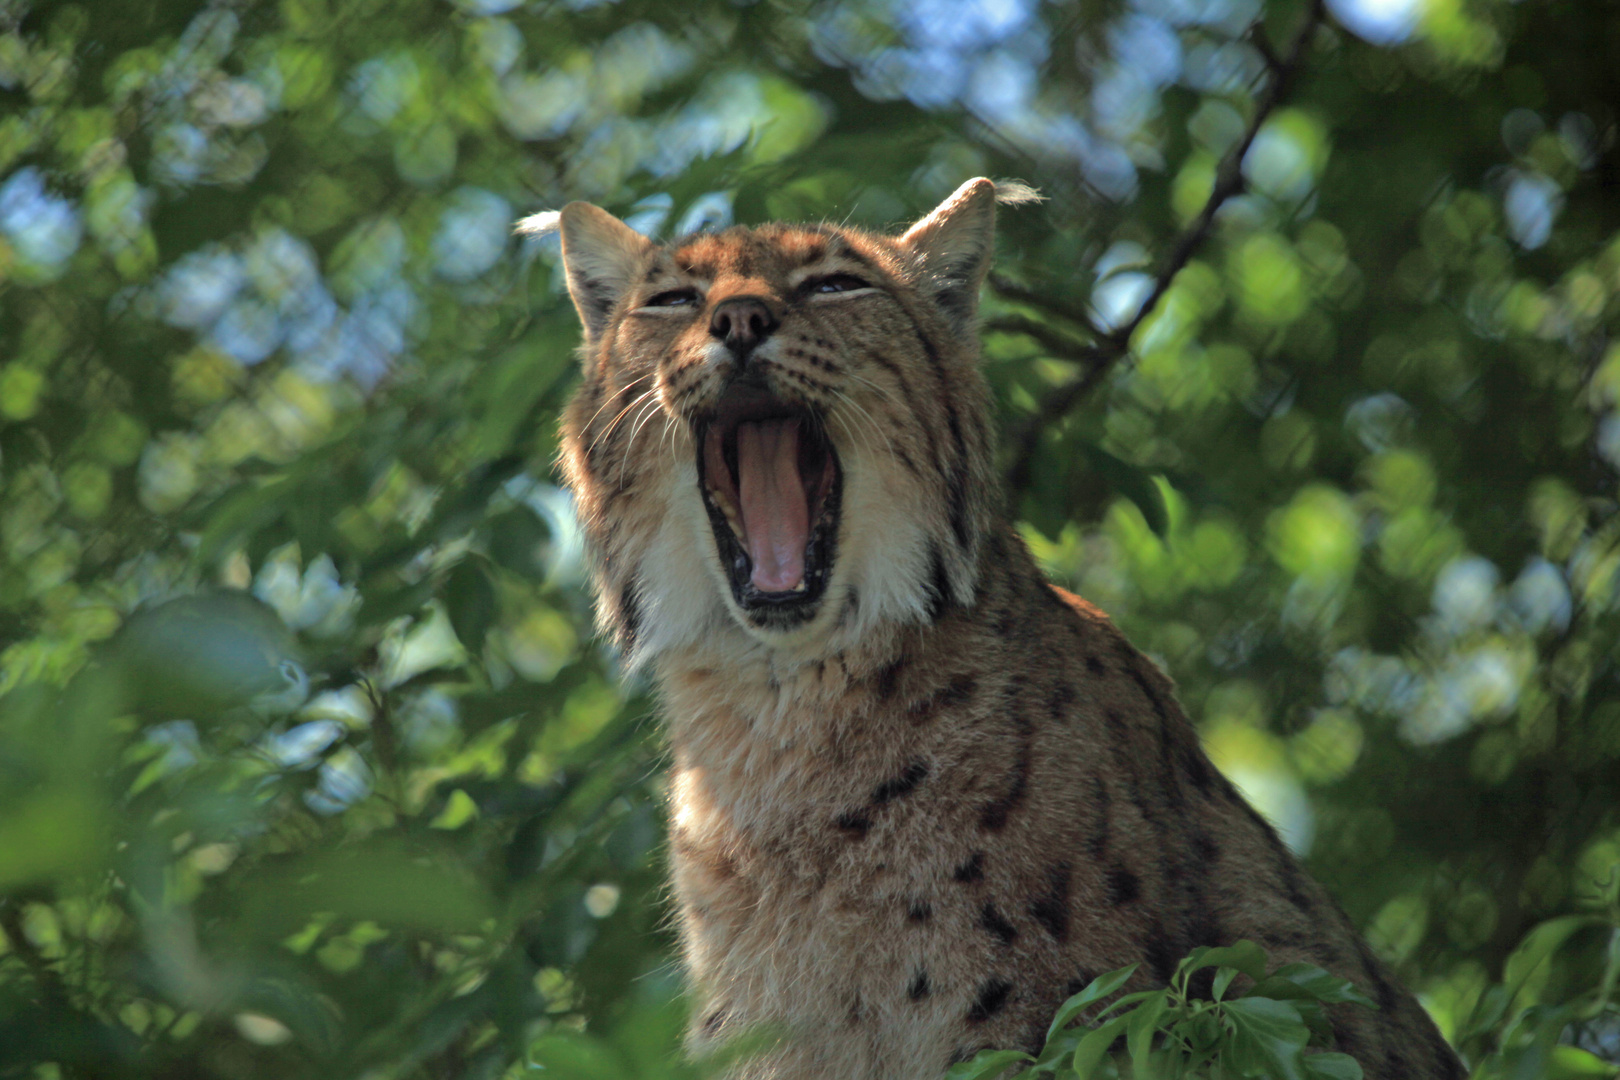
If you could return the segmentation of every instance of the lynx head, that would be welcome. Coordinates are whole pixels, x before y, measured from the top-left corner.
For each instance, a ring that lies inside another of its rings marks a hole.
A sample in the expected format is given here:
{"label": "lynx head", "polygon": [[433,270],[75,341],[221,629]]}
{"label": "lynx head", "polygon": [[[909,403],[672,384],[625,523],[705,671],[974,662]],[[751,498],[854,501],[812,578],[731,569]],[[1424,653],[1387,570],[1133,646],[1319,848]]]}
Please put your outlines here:
{"label": "lynx head", "polygon": [[996,202],[1035,199],[1031,189],[978,179],[965,183],[938,208],[897,237],[831,225],[738,227],[657,245],[596,206],[578,202],[522,223],[529,232],[558,227],[569,289],[584,327],[583,382],[565,413],[561,458],[593,551],[601,620],[634,661],[672,648],[741,635],[764,647],[812,658],[849,647],[877,626],[932,620],[950,605],[972,603],[981,546],[996,500],[989,401],[977,364],[976,299],[991,257]]}

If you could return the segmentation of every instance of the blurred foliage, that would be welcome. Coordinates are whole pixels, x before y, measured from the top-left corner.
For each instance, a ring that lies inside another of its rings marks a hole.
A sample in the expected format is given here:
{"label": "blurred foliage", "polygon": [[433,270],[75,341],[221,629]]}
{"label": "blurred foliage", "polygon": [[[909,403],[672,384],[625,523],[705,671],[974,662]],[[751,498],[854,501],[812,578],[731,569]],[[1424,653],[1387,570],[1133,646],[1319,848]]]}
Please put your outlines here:
{"label": "blurred foliage", "polygon": [[782,217],[899,225],[973,174],[1024,176],[1050,201],[1003,214],[1001,276],[986,297],[986,365],[1004,420],[1025,535],[1054,576],[1100,604],[1173,674],[1215,760],[1278,825],[1483,1075],[1524,1078],[1620,1059],[1615,985],[1620,851],[1620,513],[1620,295],[1619,10],[1586,0],[1338,0],[1289,57],[1304,0],[325,0],[0,1],[0,1077],[676,1077],[680,1007],[661,895],[659,749],[646,696],[591,638],[578,538],[550,468],[578,330],[548,242],[510,239],[516,215],[590,198],[656,235]]}

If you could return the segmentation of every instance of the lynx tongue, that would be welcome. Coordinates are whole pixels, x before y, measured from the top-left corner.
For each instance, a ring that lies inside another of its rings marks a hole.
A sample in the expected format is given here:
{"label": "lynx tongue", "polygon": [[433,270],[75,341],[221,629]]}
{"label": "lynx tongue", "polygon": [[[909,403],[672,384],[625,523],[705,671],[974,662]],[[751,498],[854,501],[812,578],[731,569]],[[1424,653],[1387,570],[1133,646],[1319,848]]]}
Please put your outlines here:
{"label": "lynx tongue", "polygon": [[809,506],[798,468],[798,419],[789,418],[742,423],[737,430],[737,455],[740,500],[748,550],[752,563],[752,584],[762,592],[787,592],[803,585],[805,551],[809,536]]}

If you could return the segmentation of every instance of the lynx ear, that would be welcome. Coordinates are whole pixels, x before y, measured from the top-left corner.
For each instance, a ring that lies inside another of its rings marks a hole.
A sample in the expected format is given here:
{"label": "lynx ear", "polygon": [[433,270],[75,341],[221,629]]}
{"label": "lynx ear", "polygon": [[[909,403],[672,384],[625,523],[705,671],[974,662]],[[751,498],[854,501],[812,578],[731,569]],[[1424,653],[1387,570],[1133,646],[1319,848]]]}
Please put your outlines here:
{"label": "lynx ear", "polygon": [[968,180],[934,210],[911,227],[900,240],[914,255],[919,287],[932,296],[957,332],[971,332],[977,309],[979,289],[987,271],[993,251],[996,193],[996,184],[984,177]]}
{"label": "lynx ear", "polygon": [[914,253],[921,288],[932,295],[958,332],[971,333],[977,308],[979,289],[990,265],[994,244],[995,204],[1020,205],[1044,200],[1037,190],[1018,180],[994,181],[981,177],[969,180],[901,237],[901,243]]}
{"label": "lynx ear", "polygon": [[603,331],[615,306],[640,270],[653,244],[614,216],[591,204],[576,201],[565,206],[558,215],[563,260],[570,293],[583,324],[587,341],[595,341]]}

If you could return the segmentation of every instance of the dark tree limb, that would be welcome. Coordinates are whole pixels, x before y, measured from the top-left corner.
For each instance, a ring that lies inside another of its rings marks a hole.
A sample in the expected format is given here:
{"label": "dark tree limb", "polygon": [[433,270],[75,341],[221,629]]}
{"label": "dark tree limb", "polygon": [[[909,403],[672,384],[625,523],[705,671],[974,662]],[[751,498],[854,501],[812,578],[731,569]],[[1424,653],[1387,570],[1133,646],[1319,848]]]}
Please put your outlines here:
{"label": "dark tree limb", "polygon": [[[1129,321],[1117,329],[1102,331],[1082,308],[1068,301],[1053,299],[994,275],[990,283],[1006,298],[1035,307],[1080,326],[1091,336],[1095,344],[1088,349],[1069,348],[1055,354],[1081,362],[1085,367],[1077,379],[1053,390],[1042,399],[1035,414],[1020,425],[1012,437],[1013,459],[1008,472],[1009,485],[1016,493],[1025,487],[1042,432],[1082,402],[1129,353],[1131,338],[1143,322],[1154,312],[1176,277],[1211,234],[1216,216],[1227,201],[1244,189],[1242,162],[1262,126],[1289,92],[1305,51],[1322,18],[1324,0],[1312,0],[1283,57],[1276,53],[1258,22],[1246,34],[1266,64],[1270,78],[1256,100],[1254,112],[1240,139],[1229,149],[1217,169],[1212,191],[1198,215],[1177,238],[1155,276],[1149,294]],[[1043,337],[1027,330],[1020,330],[1051,348]]]}
{"label": "dark tree limb", "polygon": [[1055,357],[1082,363],[1090,363],[1090,354],[1096,351],[1094,346],[1077,340],[1069,334],[1059,331],[1049,324],[1018,316],[1002,316],[983,321],[981,330],[1022,335],[1032,338]]}
{"label": "dark tree limb", "polygon": [[1081,327],[1092,340],[1099,340],[1107,336],[1106,332],[1095,324],[1085,307],[1039,293],[998,273],[992,272],[989,276],[991,287],[1004,298],[1049,312]]}

